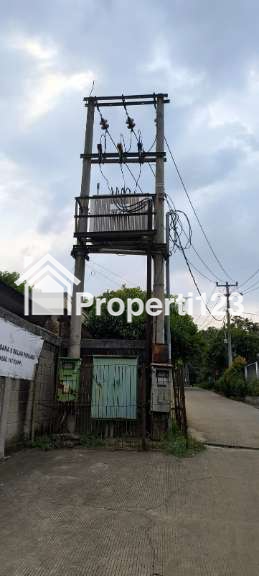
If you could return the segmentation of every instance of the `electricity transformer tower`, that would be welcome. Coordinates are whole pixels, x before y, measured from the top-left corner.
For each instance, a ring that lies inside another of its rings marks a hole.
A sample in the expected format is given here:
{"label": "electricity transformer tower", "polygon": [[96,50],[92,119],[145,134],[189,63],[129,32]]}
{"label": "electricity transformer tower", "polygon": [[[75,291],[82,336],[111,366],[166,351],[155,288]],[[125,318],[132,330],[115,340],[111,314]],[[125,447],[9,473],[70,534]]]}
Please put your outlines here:
{"label": "electricity transformer tower", "polygon": [[[152,94],[144,95],[89,97],[84,99],[87,112],[84,153],[80,156],[83,161],[81,191],[80,196],[76,198],[75,223],[75,235],[76,241],[72,253],[75,259],[75,275],[80,281],[80,285],[74,285],[72,304],[69,351],[70,358],[80,358],[81,330],[81,317],[76,315],[76,306],[77,292],[84,292],[85,262],[92,253],[105,254],[145,255],[147,259],[147,299],[152,295],[152,259],[153,261],[153,296],[160,299],[163,304],[163,308],[160,314],[154,317],[153,330],[150,315],[147,319],[147,362],[152,363],[152,344],[165,345],[164,328],[164,267],[167,251],[164,235],[164,163],[166,159],[164,148],[164,104],[169,102],[167,94]],[[126,126],[136,135],[134,129],[135,123],[128,113],[128,106],[153,105],[156,111],[156,152],[146,152],[139,139],[136,152],[127,151],[121,143],[116,144],[110,136],[108,122],[102,115],[103,108],[117,106],[124,107],[127,117]],[[122,170],[124,166],[130,171],[128,164],[134,163],[155,165],[155,192],[141,192],[137,192],[137,184],[133,193],[127,188],[123,190],[123,194],[110,189],[109,194],[90,194],[91,165],[119,164]],[[105,136],[105,145],[104,150],[101,141],[97,146],[97,153],[93,153],[94,116],[96,108],[100,116],[100,124]],[[110,138],[115,150],[109,153],[106,149],[106,137]]]}
{"label": "electricity transformer tower", "polygon": [[232,287],[238,287],[238,282],[235,282],[235,284],[230,284],[226,280],[226,284],[220,284],[216,282],[217,287],[224,287],[226,290],[225,297],[226,295],[226,304],[227,326],[227,332],[228,354],[228,366],[229,368],[232,364],[233,360],[232,345],[231,335],[230,316],[230,294],[231,296],[230,289]]}

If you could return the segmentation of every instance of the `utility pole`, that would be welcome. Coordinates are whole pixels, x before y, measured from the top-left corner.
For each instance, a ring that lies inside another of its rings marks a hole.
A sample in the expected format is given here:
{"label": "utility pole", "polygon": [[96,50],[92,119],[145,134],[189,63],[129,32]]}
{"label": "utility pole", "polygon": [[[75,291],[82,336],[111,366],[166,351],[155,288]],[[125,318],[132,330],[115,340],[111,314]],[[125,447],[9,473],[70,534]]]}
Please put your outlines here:
{"label": "utility pole", "polygon": [[[164,148],[164,104],[169,102],[168,94],[147,94],[89,97],[83,98],[88,108],[84,152],[81,156],[83,163],[81,194],[75,198],[75,228],[74,237],[77,239],[72,252],[75,259],[75,275],[80,282],[78,286],[74,285],[72,307],[69,349],[68,354],[71,359],[80,359],[81,337],[81,317],[76,315],[77,293],[84,292],[85,261],[92,254],[108,254],[143,255],[147,257],[147,298],[154,296],[162,302],[162,309],[159,316],[154,317],[155,328],[153,331],[153,318],[148,317],[146,324],[146,381],[143,386],[144,407],[151,407],[151,372],[153,344],[158,344],[157,362],[160,366],[159,356],[164,350],[159,345],[165,344],[164,313],[164,264],[166,257],[166,245],[164,241],[164,163],[166,159]],[[127,128],[136,136],[134,129],[135,125],[134,118],[129,115],[128,107],[148,105],[156,108],[156,151],[145,151],[141,137],[137,137],[137,146],[135,150],[127,150],[122,142],[116,144],[109,131],[109,123],[102,114],[103,109],[120,106],[125,111]],[[98,165],[102,172],[106,164],[118,164],[123,172],[124,167],[131,173],[136,185],[134,191],[127,187],[122,194],[118,188],[113,189],[109,187],[109,193],[103,193],[97,188],[97,194],[90,194],[91,165]],[[131,163],[141,166],[145,163],[156,165],[155,191],[143,192],[130,168]],[[97,153],[93,151],[94,112],[96,108],[100,116],[100,126],[103,134],[97,144]],[[111,141],[111,150],[106,150],[106,140]]]}
{"label": "utility pole", "polygon": [[[76,302],[77,292],[84,292],[85,262],[85,252],[83,248],[80,252],[80,245],[79,248],[75,254],[75,260],[74,275],[80,282],[78,285],[74,284],[72,302],[71,320],[69,350],[69,356],[72,358],[80,358],[81,336],[81,315],[77,316],[76,311]],[[89,198],[90,194],[91,164],[91,159],[87,156],[92,154],[95,101],[95,98],[89,98],[88,103],[85,137],[84,154],[87,155],[83,159],[82,175],[80,197],[85,198]],[[84,232],[87,227],[87,219],[83,219],[80,223],[80,232]],[[85,207],[86,214],[88,209],[88,202],[86,202]],[[80,244],[80,240],[78,240],[76,245]]]}
{"label": "utility pole", "polygon": [[230,318],[230,294],[231,296],[230,289],[232,287],[238,287],[238,281],[234,284],[230,284],[227,280],[225,284],[220,284],[216,282],[217,287],[224,287],[226,290],[225,297],[226,295],[226,303],[227,325],[227,329],[228,351],[228,366],[229,368],[232,364],[233,360],[232,347],[231,335]]}
{"label": "utility pole", "polygon": [[[167,248],[166,267],[166,297],[170,299],[170,214],[168,211],[166,214],[166,244]],[[171,351],[171,335],[170,316],[170,312],[166,317],[166,338],[168,349],[168,362],[170,365],[172,356]]]}
{"label": "utility pole", "polygon": [[[155,194],[156,229],[156,233],[154,241],[157,246],[157,253],[153,256],[154,268],[154,283],[153,287],[154,297],[159,299],[163,304],[163,308],[160,314],[154,317],[154,326],[153,337],[154,343],[164,344],[165,340],[164,319],[164,289],[164,253],[159,249],[164,243],[164,158],[158,155],[156,163]],[[164,151],[164,96],[158,94],[156,104],[156,152],[161,155]]]}

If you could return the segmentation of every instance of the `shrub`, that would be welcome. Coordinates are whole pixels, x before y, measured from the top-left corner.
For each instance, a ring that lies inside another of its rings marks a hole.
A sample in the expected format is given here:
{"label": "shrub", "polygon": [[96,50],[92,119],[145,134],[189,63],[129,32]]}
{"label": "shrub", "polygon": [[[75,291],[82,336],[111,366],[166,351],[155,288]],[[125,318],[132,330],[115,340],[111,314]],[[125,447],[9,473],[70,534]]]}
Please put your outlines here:
{"label": "shrub", "polygon": [[245,359],[238,355],[234,360],[232,364],[216,382],[215,385],[215,390],[220,393],[228,397],[243,398],[247,393],[247,384],[245,380],[244,373],[244,367],[246,363]]}
{"label": "shrub", "polygon": [[256,378],[254,378],[247,382],[247,395],[254,396],[259,396],[259,380]]}
{"label": "shrub", "polygon": [[58,447],[54,437],[48,434],[36,437],[34,441],[32,441],[29,445],[33,448],[37,448],[46,451],[53,449]]}
{"label": "shrub", "polygon": [[207,389],[209,390],[213,390],[215,387],[215,380],[210,376],[207,378],[202,379],[204,380],[199,381],[197,385],[201,388]]}
{"label": "shrub", "polygon": [[90,434],[85,434],[81,435],[80,440],[80,445],[87,448],[94,448],[101,447],[105,446],[105,442],[102,438],[95,435],[88,433]]}
{"label": "shrub", "polygon": [[225,381],[224,376],[222,376],[215,382],[214,387],[215,391],[222,394],[225,394]]}
{"label": "shrub", "polygon": [[178,458],[192,456],[201,451],[205,449],[205,446],[190,436],[186,439],[179,429],[175,421],[172,421],[170,430],[166,433],[161,445],[162,449],[164,449],[166,453],[172,454]]}

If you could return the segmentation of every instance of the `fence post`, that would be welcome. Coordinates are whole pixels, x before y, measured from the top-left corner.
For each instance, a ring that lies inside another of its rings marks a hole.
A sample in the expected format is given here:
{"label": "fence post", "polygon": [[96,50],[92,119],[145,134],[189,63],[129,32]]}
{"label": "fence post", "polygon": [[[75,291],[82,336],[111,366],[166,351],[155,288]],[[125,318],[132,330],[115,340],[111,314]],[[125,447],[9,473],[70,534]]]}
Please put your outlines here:
{"label": "fence post", "polygon": [[142,449],[145,450],[147,449],[146,442],[146,366],[143,366],[141,372],[141,409],[142,429]]}
{"label": "fence post", "polygon": [[186,446],[188,446],[188,430],[187,417],[186,410],[185,395],[184,380],[183,373],[181,374],[180,383],[180,387],[181,407],[181,413],[182,411],[181,418],[182,430],[185,437],[186,442]]}
{"label": "fence post", "polygon": [[174,367],[173,372],[173,380],[174,402],[174,407],[175,419],[178,426],[181,431],[184,435],[186,442],[186,446],[188,446],[188,427],[186,410],[185,397],[184,378],[183,367]]}
{"label": "fence post", "polygon": [[34,442],[35,436],[36,413],[37,401],[37,378],[39,370],[39,363],[40,359],[39,358],[38,362],[35,367],[34,374],[33,383],[32,400],[31,421],[30,432],[30,436],[31,442]]}
{"label": "fence post", "polygon": [[11,394],[12,383],[12,379],[7,376],[4,380],[2,392],[2,405],[0,413],[0,459],[3,459],[5,456],[5,450],[6,438],[8,422],[8,417],[9,409]]}

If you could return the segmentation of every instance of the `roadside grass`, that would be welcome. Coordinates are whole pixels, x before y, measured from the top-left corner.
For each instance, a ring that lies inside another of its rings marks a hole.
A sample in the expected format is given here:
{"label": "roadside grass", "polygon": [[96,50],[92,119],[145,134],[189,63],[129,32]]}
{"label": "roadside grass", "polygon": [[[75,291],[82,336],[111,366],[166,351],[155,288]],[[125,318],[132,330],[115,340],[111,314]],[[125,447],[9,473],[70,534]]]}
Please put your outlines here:
{"label": "roadside grass", "polygon": [[76,435],[62,434],[56,434],[48,435],[46,434],[41,436],[36,437],[34,441],[26,443],[26,447],[34,448],[39,449],[46,451],[61,448],[72,448],[75,446],[79,446],[87,448],[96,448],[105,446],[105,441],[101,438],[95,435],[91,434]]}
{"label": "roadside grass", "polygon": [[[36,437],[34,441],[26,443],[26,447],[47,451],[55,449],[79,447],[90,449],[106,448],[111,449],[125,448],[139,448],[139,444],[132,445],[132,441],[128,446],[124,438],[122,445],[117,444],[118,439],[104,439],[91,433],[86,434],[69,436],[68,434],[60,434],[44,435]],[[165,434],[161,440],[156,443],[151,442],[151,445],[146,445],[147,450],[154,448],[161,450],[178,458],[191,457],[204,450],[206,446],[189,435],[187,439],[179,429],[176,423],[172,421],[170,430]]]}
{"label": "roadside grass", "polygon": [[45,451],[53,449],[58,448],[58,444],[53,436],[49,435],[45,435],[37,437],[36,437],[34,441],[30,442],[28,442],[28,447],[35,448],[37,448]]}
{"label": "roadside grass", "polygon": [[206,446],[192,437],[188,435],[187,438],[184,435],[179,429],[176,423],[172,421],[171,428],[165,435],[163,441],[162,439],[161,447],[166,453],[171,454],[179,458],[190,457],[195,455],[206,449]]}
{"label": "roadside grass", "polygon": [[85,434],[80,436],[80,443],[79,441],[80,446],[88,448],[92,448],[103,447],[105,446],[105,440],[99,437],[92,434]]}

